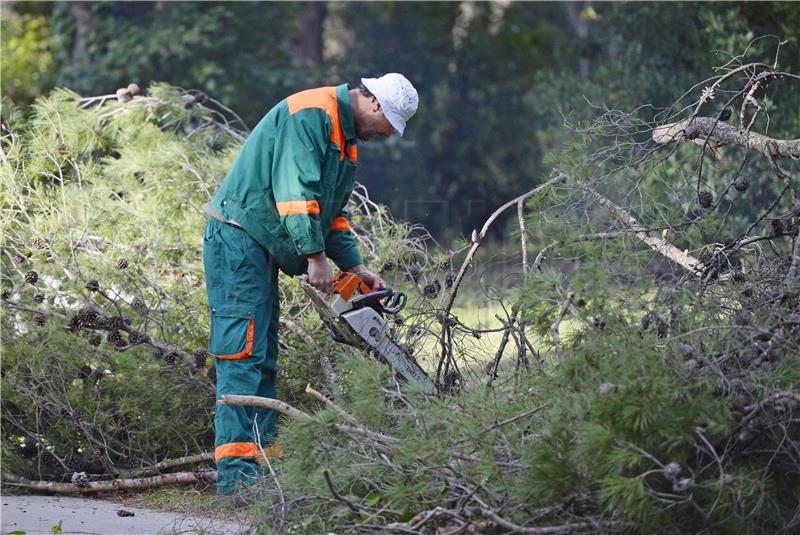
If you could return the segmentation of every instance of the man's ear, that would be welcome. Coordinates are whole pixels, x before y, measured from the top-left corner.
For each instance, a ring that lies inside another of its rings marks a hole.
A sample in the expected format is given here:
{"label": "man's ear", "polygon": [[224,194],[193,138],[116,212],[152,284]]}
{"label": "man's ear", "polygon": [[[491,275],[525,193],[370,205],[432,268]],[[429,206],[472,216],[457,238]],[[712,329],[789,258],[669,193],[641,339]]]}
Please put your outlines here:
{"label": "man's ear", "polygon": [[378,101],[376,97],[372,96],[372,112],[376,112],[381,110],[381,106],[379,101]]}

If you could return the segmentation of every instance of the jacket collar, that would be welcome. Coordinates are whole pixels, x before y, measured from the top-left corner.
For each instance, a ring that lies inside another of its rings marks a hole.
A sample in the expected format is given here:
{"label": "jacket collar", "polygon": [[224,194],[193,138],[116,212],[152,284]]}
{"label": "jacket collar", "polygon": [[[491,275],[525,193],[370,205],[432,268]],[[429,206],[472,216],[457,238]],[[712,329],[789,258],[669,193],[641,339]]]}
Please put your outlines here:
{"label": "jacket collar", "polygon": [[336,87],[336,93],[338,104],[340,123],[348,145],[352,145],[357,143],[357,139],[349,92],[350,88],[349,84],[342,84]]}

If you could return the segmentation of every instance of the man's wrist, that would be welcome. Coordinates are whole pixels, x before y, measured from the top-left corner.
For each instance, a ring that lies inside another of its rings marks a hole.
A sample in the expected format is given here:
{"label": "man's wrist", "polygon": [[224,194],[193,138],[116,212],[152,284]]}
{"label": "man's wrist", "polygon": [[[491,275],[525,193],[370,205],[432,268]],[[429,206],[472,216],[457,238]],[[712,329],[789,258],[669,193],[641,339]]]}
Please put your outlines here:
{"label": "man's wrist", "polygon": [[325,251],[320,251],[312,253],[308,253],[304,256],[306,256],[308,260],[317,260],[321,258],[325,258]]}

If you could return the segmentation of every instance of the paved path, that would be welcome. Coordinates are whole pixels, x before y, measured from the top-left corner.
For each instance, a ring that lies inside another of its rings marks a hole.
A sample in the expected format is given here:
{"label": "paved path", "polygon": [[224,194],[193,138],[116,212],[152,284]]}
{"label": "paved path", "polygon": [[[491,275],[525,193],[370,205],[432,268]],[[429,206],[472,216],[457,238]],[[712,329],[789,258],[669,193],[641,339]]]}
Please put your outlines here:
{"label": "paved path", "polygon": [[[61,522],[61,534],[110,535],[130,535],[183,534],[222,535],[247,533],[246,527],[238,524],[215,520],[161,512],[142,508],[125,506],[111,501],[75,497],[24,495],[19,496],[6,495],[2,497],[2,535],[6,535],[20,530],[27,535],[50,535],[54,532],[52,528]],[[118,516],[120,510],[132,512],[135,516]]]}

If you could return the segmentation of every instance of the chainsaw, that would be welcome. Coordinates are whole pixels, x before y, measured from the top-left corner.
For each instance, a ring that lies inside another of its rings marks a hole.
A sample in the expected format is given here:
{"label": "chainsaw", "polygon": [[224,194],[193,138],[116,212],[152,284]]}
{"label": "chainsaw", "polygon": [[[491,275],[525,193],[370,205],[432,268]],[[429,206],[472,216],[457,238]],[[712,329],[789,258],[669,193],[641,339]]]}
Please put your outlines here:
{"label": "chainsaw", "polygon": [[389,326],[383,315],[394,315],[400,312],[406,304],[406,295],[388,288],[374,291],[355,273],[341,272],[334,277],[333,294],[327,295],[318,291],[306,283],[301,286],[311,299],[324,322],[331,330],[333,340],[358,347],[371,349],[380,361],[392,367],[394,371],[407,381],[416,385],[429,393],[436,393],[437,389],[435,384],[412,356],[389,336]]}

